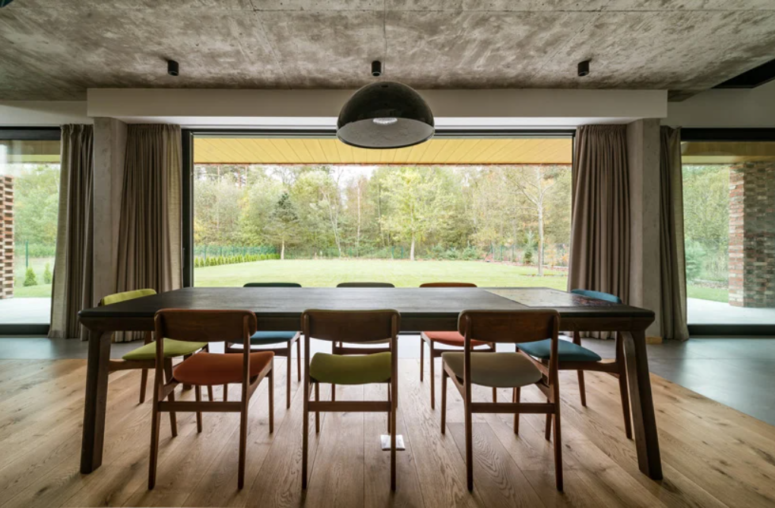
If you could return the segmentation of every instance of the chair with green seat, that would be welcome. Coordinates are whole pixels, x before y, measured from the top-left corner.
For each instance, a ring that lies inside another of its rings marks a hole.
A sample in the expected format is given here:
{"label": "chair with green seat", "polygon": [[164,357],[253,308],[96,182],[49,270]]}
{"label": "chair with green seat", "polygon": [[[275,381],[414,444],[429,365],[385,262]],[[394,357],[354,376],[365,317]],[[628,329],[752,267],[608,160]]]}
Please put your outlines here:
{"label": "chair with green seat", "polygon": [[[615,359],[611,361],[605,361],[596,353],[582,346],[579,332],[574,330],[572,341],[560,340],[558,344],[559,370],[577,370],[580,397],[582,406],[586,407],[586,400],[584,371],[595,371],[608,373],[618,378],[624,418],[624,425],[627,438],[631,440],[632,436],[626,366],[623,351],[623,344],[618,332],[615,336]],[[551,343],[549,339],[527,344],[518,344],[518,349],[523,353],[543,362],[548,361]],[[597,291],[578,289],[573,289],[572,293],[583,297],[597,299],[616,304],[622,304],[621,299],[614,295]],[[547,416],[547,430],[551,424],[551,416]]]}
{"label": "chair with green seat", "polygon": [[[301,383],[301,350],[300,333],[296,331],[256,331],[251,337],[251,350],[260,351],[273,351],[275,356],[287,357],[286,390],[286,405],[289,409],[291,405],[291,379],[292,357],[292,348],[295,342],[297,349],[297,379]],[[267,287],[284,288],[302,288],[301,284],[288,282],[258,282],[245,284],[244,288],[263,288]],[[232,347],[232,343],[226,343],[226,353],[240,352],[241,349]],[[224,400],[228,400],[227,386],[224,386]],[[269,347],[277,344],[281,344],[283,346]]]}
{"label": "chair with green seat", "polygon": [[[142,369],[139,403],[144,403],[146,392],[148,373],[148,369],[155,369],[156,345],[153,341],[152,332],[147,331],[144,338],[144,345],[124,355],[121,360],[110,360],[108,366],[108,373],[124,370]],[[172,376],[172,360],[179,357],[186,358],[202,349],[207,349],[207,344],[198,342],[183,342],[165,338],[163,345],[164,357],[164,374],[168,381]],[[141,289],[104,296],[98,306],[104,306],[148,296],[157,295],[156,291],[152,289]],[[170,412],[170,419],[173,437],[177,435],[175,413]],[[171,400],[174,400],[174,394],[171,394]],[[210,391],[209,395],[212,400],[212,392]]]}
{"label": "chair with green seat", "polygon": [[[305,356],[302,475],[302,488],[306,489],[307,484],[309,423],[309,412],[315,413],[316,433],[320,430],[319,412],[385,412],[388,416],[388,429],[390,433],[391,471],[391,491],[396,489],[396,406],[398,386],[397,371],[397,337],[400,324],[400,314],[394,310],[352,311],[306,310],[302,316],[302,327],[304,338]],[[386,384],[388,388],[387,401],[320,401],[319,387],[321,383],[352,385]],[[310,356],[310,343],[312,338],[329,342],[366,343],[384,339],[389,340],[390,346],[388,351],[357,356],[320,353]],[[310,400],[314,387],[314,401]],[[340,433],[344,429],[333,429]]]}

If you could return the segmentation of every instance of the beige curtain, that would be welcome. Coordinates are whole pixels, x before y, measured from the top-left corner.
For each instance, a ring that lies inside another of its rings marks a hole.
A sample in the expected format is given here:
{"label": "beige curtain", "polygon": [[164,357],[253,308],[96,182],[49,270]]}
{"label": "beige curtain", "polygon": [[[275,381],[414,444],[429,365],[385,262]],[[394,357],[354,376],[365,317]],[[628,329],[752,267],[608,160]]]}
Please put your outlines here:
{"label": "beige curtain", "polygon": [[[117,277],[117,291],[122,291],[149,288],[162,292],[180,288],[182,275],[181,250],[182,231],[181,218],[181,134],[179,126],[167,125],[128,125],[127,132],[125,167],[119,233],[119,243]],[[129,334],[116,334],[116,341],[132,340]]]}
{"label": "beige curtain", "polygon": [[574,147],[574,180],[570,263],[568,289],[580,288],[601,291],[619,296],[626,303],[629,298],[630,254],[630,203],[627,154],[626,125],[593,125],[578,127]]}
{"label": "beige curtain", "polygon": [[61,170],[55,259],[53,276],[50,338],[81,338],[86,341],[86,334],[79,323],[77,313],[83,308],[92,307],[93,243],[93,127],[89,125],[64,125],[61,132]]}
{"label": "beige curtain", "polygon": [[680,130],[662,126],[661,130],[660,157],[660,252],[661,302],[661,336],[667,339],[685,340],[689,338],[687,322],[687,298],[685,264],[681,149],[680,144]]}

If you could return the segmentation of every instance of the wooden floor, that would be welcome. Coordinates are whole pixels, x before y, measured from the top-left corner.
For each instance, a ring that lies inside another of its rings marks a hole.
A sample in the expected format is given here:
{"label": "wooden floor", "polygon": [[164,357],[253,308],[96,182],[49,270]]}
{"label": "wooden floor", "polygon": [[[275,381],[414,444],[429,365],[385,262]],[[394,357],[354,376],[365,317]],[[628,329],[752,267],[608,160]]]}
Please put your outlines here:
{"label": "wooden floor", "polygon": [[[565,493],[555,491],[551,445],[543,439],[543,417],[523,415],[520,437],[513,434],[509,415],[474,415],[475,491],[470,495],[465,487],[462,401],[450,385],[447,435],[439,433],[439,410],[430,410],[428,379],[420,383],[418,360],[401,360],[398,425],[408,449],[398,453],[398,491],[392,495],[389,490],[389,453],[380,451],[379,434],[386,432],[386,416],[371,414],[325,414],[320,434],[311,438],[311,481],[305,495],[300,487],[302,397],[294,376],[292,409],[285,410],[285,361],[277,361],[275,434],[268,433],[266,383],[256,392],[251,405],[245,490],[237,491],[238,414],[205,413],[203,434],[197,434],[194,415],[179,414],[179,436],[170,438],[168,420],[163,419],[158,481],[154,492],[146,490],[150,432],[150,403],[138,405],[139,373],[127,371],[111,375],[103,467],[87,477],[78,473],[85,360],[0,360],[0,506],[300,506],[375,507],[392,506],[509,506],[694,506],[775,506],[775,428],[657,377],[652,376],[665,479],[654,483],[637,470],[634,442],[624,437],[616,380],[603,374],[587,373],[588,408],[581,408],[574,374],[563,373],[561,386]],[[386,395],[381,387],[339,387],[338,399],[382,398]],[[523,399],[539,401],[537,389],[523,389]],[[486,399],[490,390],[479,390],[474,397]],[[505,390],[500,393],[504,401],[511,395]],[[238,398],[236,386],[229,398]]]}

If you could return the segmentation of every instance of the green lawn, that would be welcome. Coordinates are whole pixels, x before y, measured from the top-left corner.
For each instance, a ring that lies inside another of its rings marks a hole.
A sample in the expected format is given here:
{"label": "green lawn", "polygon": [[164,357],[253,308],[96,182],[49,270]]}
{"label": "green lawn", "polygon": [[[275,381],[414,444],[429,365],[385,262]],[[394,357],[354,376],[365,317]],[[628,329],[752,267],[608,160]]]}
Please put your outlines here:
{"label": "green lawn", "polygon": [[41,297],[51,297],[51,284],[44,284],[43,276],[45,269],[45,265],[49,263],[49,268],[53,273],[54,267],[54,258],[29,258],[29,265],[35,273],[38,284],[34,286],[23,286],[26,270],[25,259],[16,252],[15,267],[14,265],[15,278],[14,297],[18,298]]}
{"label": "green lawn", "polygon": [[687,286],[687,297],[720,302],[728,303],[728,288],[715,288],[692,285],[690,282]]}
{"label": "green lawn", "polygon": [[481,286],[538,286],[566,290],[567,272],[545,269],[545,276],[540,278],[535,275],[536,268],[472,261],[426,261],[338,259],[334,260],[276,260],[198,268],[194,272],[194,282],[195,286],[216,287],[241,286],[248,282],[297,282],[306,287],[333,287],[340,282],[363,281],[391,282],[398,287],[416,287],[425,282],[444,281],[471,282]]}

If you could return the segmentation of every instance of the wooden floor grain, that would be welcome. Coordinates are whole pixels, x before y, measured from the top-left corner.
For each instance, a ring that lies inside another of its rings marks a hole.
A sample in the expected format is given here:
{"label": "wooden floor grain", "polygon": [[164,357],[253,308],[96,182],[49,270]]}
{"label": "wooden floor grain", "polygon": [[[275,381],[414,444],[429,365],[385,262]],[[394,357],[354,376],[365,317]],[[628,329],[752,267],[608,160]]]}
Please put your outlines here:
{"label": "wooden floor grain", "polygon": [[[439,434],[439,409],[430,410],[428,380],[420,383],[418,360],[400,360],[398,430],[405,437],[406,451],[398,452],[398,491],[389,492],[389,454],[379,448],[379,435],[387,432],[386,414],[323,414],[319,435],[310,424],[310,479],[308,492],[301,492],[301,392],[294,376],[292,407],[275,404],[275,434],[268,434],[267,383],[261,386],[251,402],[245,490],[237,491],[238,414],[204,413],[204,432],[197,434],[194,414],[179,414],[179,436],[172,439],[166,419],[162,423],[159,470],[156,490],[147,491],[147,472],[150,437],[150,403],[138,405],[139,372],[125,371],[111,375],[103,467],[89,476],[78,473],[85,360],[0,360],[0,507],[59,506],[199,506],[325,507],[574,506],[671,506],[692,507],[775,506],[775,428],[658,377],[652,377],[665,479],[656,483],[638,471],[634,441],[625,439],[615,378],[603,374],[587,373],[587,408],[580,406],[575,373],[561,374],[565,493],[554,490],[552,446],[543,439],[544,418],[539,415],[522,415],[519,437],[513,434],[510,415],[474,415],[475,492],[465,489],[463,406],[457,391],[450,386],[446,435]],[[337,400],[384,399],[382,386],[338,387]],[[282,401],[285,382],[285,362],[276,362],[276,396]],[[523,389],[522,400],[540,401],[538,390]],[[475,389],[474,397],[486,400],[492,395],[488,389]],[[501,389],[499,400],[510,400],[510,391]],[[229,393],[233,401],[239,396],[236,389]],[[181,397],[194,398],[189,389]],[[330,397],[327,387],[320,396]]]}

